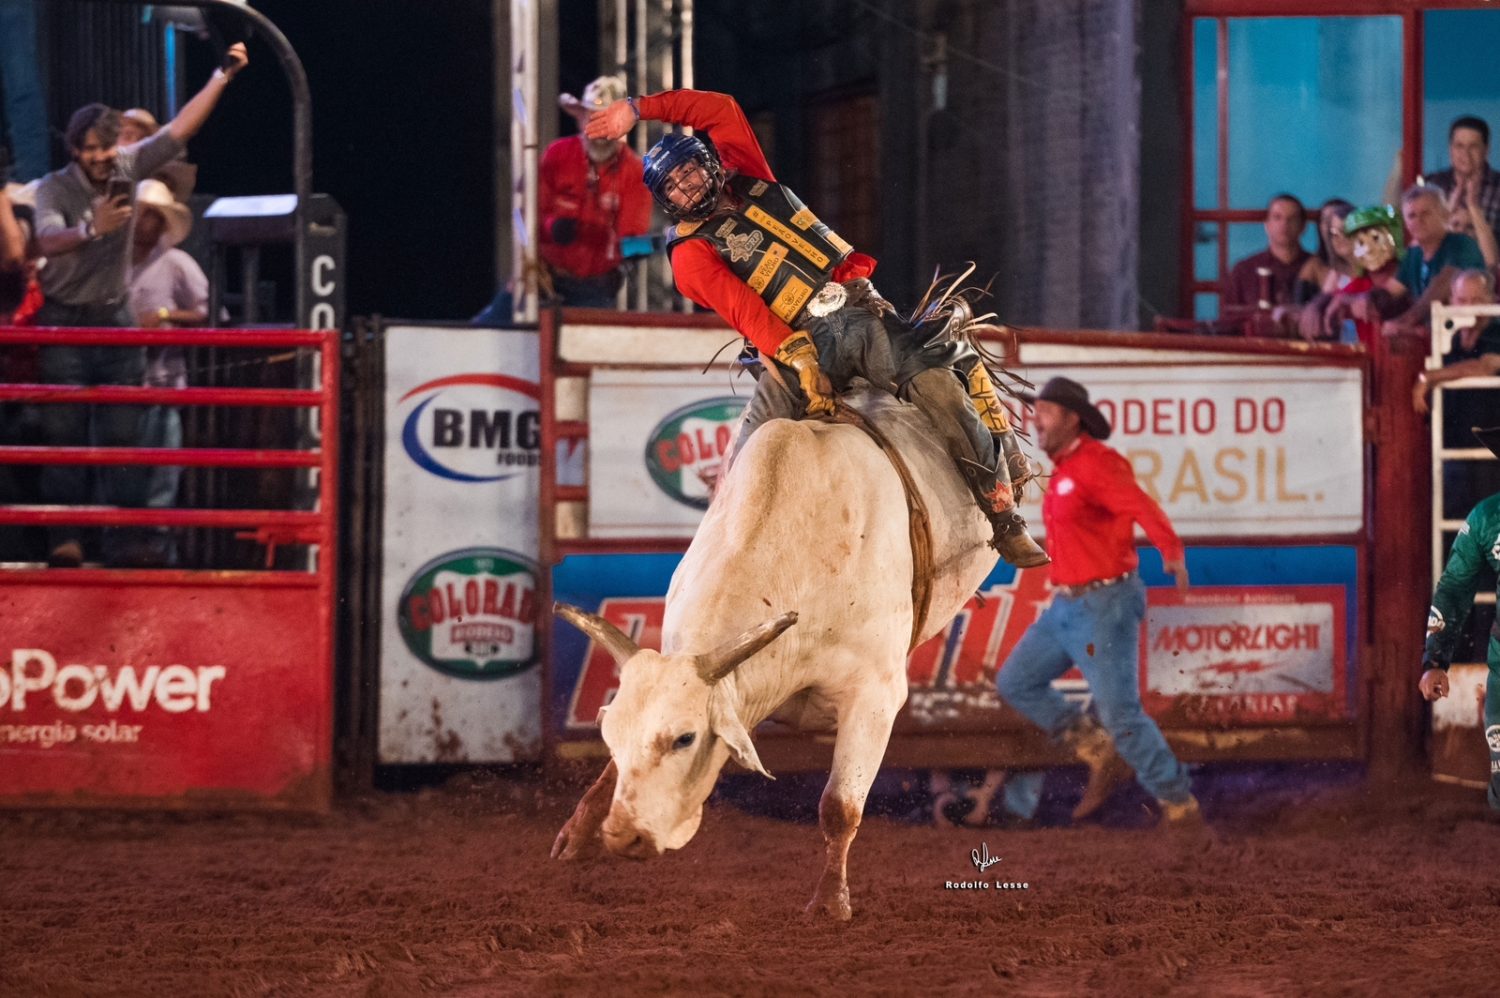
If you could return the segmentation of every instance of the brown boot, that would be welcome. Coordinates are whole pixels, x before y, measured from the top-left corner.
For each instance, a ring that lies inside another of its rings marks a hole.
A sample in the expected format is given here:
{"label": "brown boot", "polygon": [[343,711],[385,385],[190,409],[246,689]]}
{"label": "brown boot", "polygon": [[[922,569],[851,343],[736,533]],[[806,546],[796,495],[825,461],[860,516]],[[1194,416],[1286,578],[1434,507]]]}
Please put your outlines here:
{"label": "brown boot", "polygon": [[1197,832],[1205,829],[1204,821],[1197,798],[1191,795],[1183,802],[1157,801],[1162,813],[1157,827],[1161,830],[1176,832]]}
{"label": "brown boot", "polygon": [[1071,814],[1074,820],[1084,820],[1099,810],[1117,788],[1131,777],[1132,772],[1128,764],[1118,755],[1112,739],[1106,730],[1090,718],[1084,718],[1064,735],[1064,740],[1074,751],[1078,758],[1088,766],[1089,778],[1082,798]]}
{"label": "brown boot", "polygon": [[991,544],[1006,562],[1020,569],[1040,567],[1050,563],[1050,559],[1044,550],[1030,537],[1025,520],[1012,510],[989,514],[994,533]]}

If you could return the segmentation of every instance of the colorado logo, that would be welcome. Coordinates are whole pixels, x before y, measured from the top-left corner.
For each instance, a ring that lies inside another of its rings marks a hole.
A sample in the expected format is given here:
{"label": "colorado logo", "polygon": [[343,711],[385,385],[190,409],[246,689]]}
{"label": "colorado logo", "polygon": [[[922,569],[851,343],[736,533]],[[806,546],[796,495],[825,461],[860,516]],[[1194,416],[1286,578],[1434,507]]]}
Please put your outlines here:
{"label": "colorado logo", "polygon": [[649,472],[654,483],[674,500],[698,509],[708,508],[712,485],[722,469],[723,461],[733,442],[736,424],[747,403],[745,399],[734,397],[721,397],[693,403],[669,414],[651,433],[644,457]]}
{"label": "colorado logo", "polygon": [[534,382],[502,374],[472,373],[439,378],[410,390],[399,401],[403,409],[414,402],[402,425],[401,438],[404,449],[413,462],[431,474],[454,481],[473,483],[503,481],[538,467],[540,438],[539,386]]}
{"label": "colorado logo", "polygon": [[497,679],[523,672],[536,663],[534,624],[536,611],[537,567],[529,558],[499,548],[472,548],[447,553],[422,566],[405,585],[397,610],[398,628],[410,652],[433,669],[448,675],[469,679]]}

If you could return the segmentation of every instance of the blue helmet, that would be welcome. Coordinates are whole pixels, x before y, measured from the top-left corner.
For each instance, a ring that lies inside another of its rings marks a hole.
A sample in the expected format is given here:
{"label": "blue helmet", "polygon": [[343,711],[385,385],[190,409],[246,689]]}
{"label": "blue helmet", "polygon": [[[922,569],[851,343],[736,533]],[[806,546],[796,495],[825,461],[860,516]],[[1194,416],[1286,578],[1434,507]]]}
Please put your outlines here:
{"label": "blue helmet", "polygon": [[[643,179],[654,199],[670,217],[680,220],[692,220],[706,218],[715,209],[725,180],[724,171],[714,151],[702,139],[681,133],[668,133],[652,147],[645,157]],[[707,183],[704,193],[693,206],[685,208],[673,204],[668,195],[670,173],[687,162],[696,162],[707,174]]]}

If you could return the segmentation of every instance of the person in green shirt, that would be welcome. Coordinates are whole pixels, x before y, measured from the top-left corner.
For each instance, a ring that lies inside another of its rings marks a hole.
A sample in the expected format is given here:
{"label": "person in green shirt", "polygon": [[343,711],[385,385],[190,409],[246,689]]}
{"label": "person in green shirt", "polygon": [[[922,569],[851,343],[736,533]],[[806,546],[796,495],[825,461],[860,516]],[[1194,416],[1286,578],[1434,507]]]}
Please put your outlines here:
{"label": "person in green shirt", "polygon": [[[1457,534],[1446,566],[1436,586],[1429,615],[1420,690],[1426,700],[1433,701],[1449,695],[1448,670],[1460,633],[1474,601],[1483,568],[1500,571],[1500,492],[1478,502]],[[1487,654],[1488,676],[1484,708],[1485,735],[1490,753],[1490,780],[1486,798],[1493,812],[1500,812],[1500,619],[1490,631]],[[1473,430],[1482,443],[1500,458],[1500,427]]]}
{"label": "person in green shirt", "polygon": [[1429,185],[1417,185],[1406,190],[1402,198],[1402,216],[1411,244],[1401,261],[1393,281],[1388,282],[1387,288],[1394,299],[1402,302],[1404,309],[1394,316],[1388,314],[1380,329],[1386,336],[1409,335],[1426,338],[1432,302],[1447,300],[1453,279],[1459,272],[1469,269],[1486,269],[1488,265],[1479,244],[1473,237],[1448,231],[1448,206],[1440,189]]}

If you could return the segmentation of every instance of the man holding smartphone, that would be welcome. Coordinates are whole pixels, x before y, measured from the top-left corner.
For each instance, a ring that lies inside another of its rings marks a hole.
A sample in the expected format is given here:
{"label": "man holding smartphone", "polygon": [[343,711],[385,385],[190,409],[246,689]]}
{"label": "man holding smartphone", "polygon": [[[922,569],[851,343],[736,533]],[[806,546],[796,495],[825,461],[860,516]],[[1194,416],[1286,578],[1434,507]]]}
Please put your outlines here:
{"label": "man holding smartphone", "polygon": [[[166,127],[142,142],[119,148],[120,114],[101,104],[90,104],[73,113],[64,136],[73,162],[41,179],[37,192],[35,242],[46,263],[38,275],[45,300],[34,321],[39,326],[131,326],[136,323],[129,306],[128,277],[134,217],[131,195],[137,180],[147,178],[177,156],[208,119],[232,78],[249,63],[244,44],[230,46],[224,64]],[[142,409],[123,406],[50,405],[41,407],[44,444],[51,446],[132,446],[138,442]],[[41,350],[39,378],[43,383],[81,385],[140,385],[144,368],[144,348],[53,346]],[[40,482],[45,503],[75,506],[91,501],[90,470],[87,466],[47,466]],[[104,504],[139,507],[146,497],[133,484],[143,477],[124,467],[96,469]],[[68,526],[52,529],[50,565],[74,568],[83,561],[82,528]]]}

